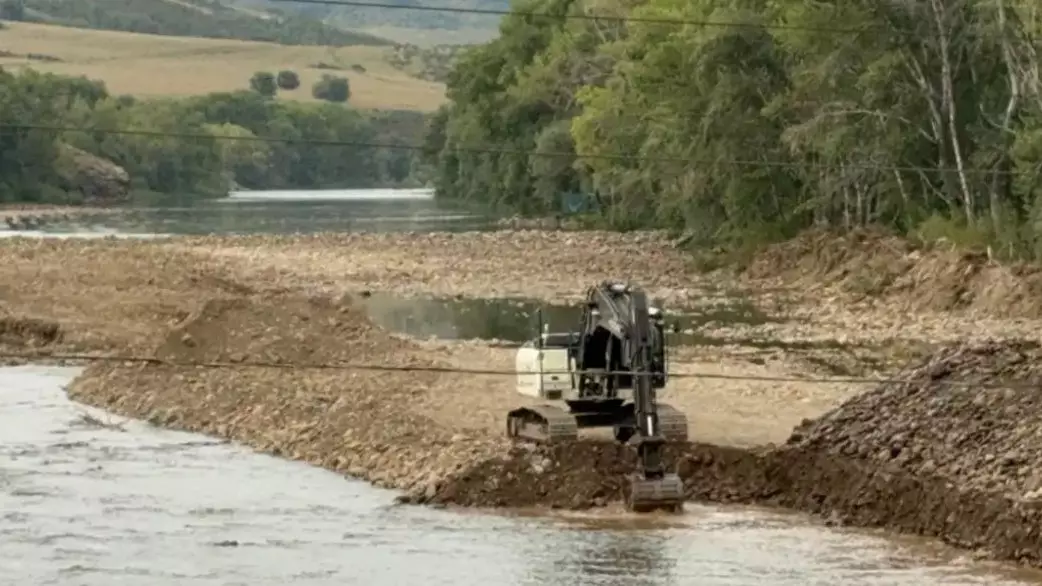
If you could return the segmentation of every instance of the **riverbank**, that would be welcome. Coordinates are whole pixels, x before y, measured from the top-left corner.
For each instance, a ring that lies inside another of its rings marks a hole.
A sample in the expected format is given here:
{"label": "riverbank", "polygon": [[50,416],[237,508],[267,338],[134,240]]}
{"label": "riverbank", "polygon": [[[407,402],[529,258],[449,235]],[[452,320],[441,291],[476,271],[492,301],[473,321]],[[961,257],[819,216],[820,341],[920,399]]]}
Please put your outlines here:
{"label": "riverbank", "polygon": [[7,228],[12,230],[29,229],[56,222],[66,222],[73,221],[87,217],[118,213],[121,211],[117,208],[107,207],[68,206],[37,204],[5,204],[0,206],[0,217]]}
{"label": "riverbank", "polygon": [[260,585],[365,581],[374,585],[470,583],[479,575],[485,583],[509,583],[537,566],[545,583],[595,581],[609,572],[623,582],[629,577],[651,586],[693,581],[710,586],[764,581],[765,575],[781,586],[800,586],[827,578],[884,586],[966,586],[987,584],[1013,586],[1042,583],[1037,573],[969,561],[962,553],[935,544],[852,531],[829,531],[800,516],[756,508],[691,505],[682,517],[623,515],[614,507],[589,512],[507,511],[495,515],[424,507],[387,507],[389,492],[341,479],[325,470],[248,453],[241,446],[127,421],[69,401],[63,390],[74,370],[32,366],[0,370],[0,454],[4,459],[5,522],[0,537],[0,572],[13,583],[108,583],[138,580],[153,586],[199,586],[232,580]]}
{"label": "riverbank", "polygon": [[[937,342],[965,333],[966,339],[1038,337],[1037,320],[996,316],[979,327],[980,303],[972,313],[876,309],[863,305],[814,320],[849,295],[837,289],[819,301],[805,291],[752,288],[752,272],[740,278],[698,274],[661,234],[522,233],[392,234],[176,238],[150,242],[11,239],[0,244],[0,316],[5,320],[0,345],[17,352],[100,351],[192,362],[217,360],[241,367],[203,368],[165,364],[95,363],[69,390],[74,399],[161,425],[213,434],[405,491],[413,501],[480,506],[536,505],[581,508],[613,502],[629,455],[620,447],[583,443],[554,450],[517,448],[502,439],[502,413],[525,400],[514,393],[511,377],[418,370],[464,368],[510,370],[513,351],[480,342],[414,340],[374,326],[356,301],[368,294],[435,294],[466,297],[523,295],[549,302],[576,301],[591,283],[626,274],[672,306],[714,303],[741,294],[780,319],[753,324],[709,324],[703,329],[725,342],[714,347],[678,348],[671,354],[671,371],[712,376],[673,379],[663,399],[689,415],[695,445],[676,447],[675,455],[694,498],[727,502],[759,502],[825,514],[835,521],[921,533],[1034,564],[1042,563],[1026,524],[1035,518],[989,492],[966,496],[943,491],[944,483],[963,482],[957,467],[936,481],[923,470],[893,469],[893,464],[833,452],[851,438],[825,435],[818,444],[786,443],[794,428],[849,401],[870,396],[865,387],[843,382],[799,381],[828,375],[812,367],[818,351],[784,345],[799,339],[830,340],[836,353],[873,343],[921,345],[905,359],[934,353]],[[310,363],[387,363],[412,370],[396,371],[304,368]],[[908,408],[905,436],[922,422],[945,415],[955,428],[967,427],[957,416]],[[871,404],[863,409],[894,418],[901,406]],[[878,363],[863,375],[890,376],[894,361]],[[960,451],[948,438],[931,438],[933,449]],[[953,378],[980,380],[979,368],[953,373]],[[908,315],[899,336],[888,330],[902,312]],[[979,531],[982,520],[994,520],[1002,530]],[[777,342],[769,352],[753,352],[763,340]],[[262,368],[244,366],[253,360],[278,364]],[[993,458],[1002,458],[1004,444],[993,449]],[[916,282],[920,294],[933,284]]]}
{"label": "riverbank", "polygon": [[[589,286],[605,278],[628,276],[669,309],[715,307],[739,296],[776,319],[754,323],[705,323],[699,330],[704,336],[744,346],[766,343],[793,345],[802,343],[888,346],[931,345],[998,338],[1038,338],[1042,328],[1041,288],[1030,268],[1006,266],[942,249],[912,249],[887,255],[885,242],[867,239],[857,243],[819,242],[817,248],[783,257],[771,249],[744,274],[698,272],[687,253],[674,247],[665,233],[499,231],[462,233],[368,233],[297,236],[219,236],[170,238],[152,242],[10,239],[0,242],[0,279],[5,292],[4,302],[14,311],[66,323],[74,340],[90,346],[124,347],[179,318],[205,295],[276,291],[301,291],[335,295],[379,292],[402,297],[436,296],[466,298],[520,297],[556,304],[578,304]],[[873,276],[877,269],[891,275],[890,286],[871,296],[850,286],[855,274]],[[834,244],[850,261],[843,266],[820,262],[821,252]],[[958,303],[929,305],[923,300],[961,293]],[[138,289],[113,291],[114,286]]]}

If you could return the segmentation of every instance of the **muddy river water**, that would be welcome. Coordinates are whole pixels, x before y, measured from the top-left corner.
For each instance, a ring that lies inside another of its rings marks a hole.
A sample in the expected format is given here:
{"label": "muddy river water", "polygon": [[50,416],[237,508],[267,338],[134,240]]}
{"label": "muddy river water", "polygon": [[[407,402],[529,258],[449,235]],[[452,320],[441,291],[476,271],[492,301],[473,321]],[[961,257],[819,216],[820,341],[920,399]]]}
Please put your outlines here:
{"label": "muddy river water", "polygon": [[282,585],[357,584],[380,585],[673,585],[841,584],[888,585],[1041,583],[1035,574],[975,563],[938,545],[827,529],[801,517],[749,509],[690,506],[682,518],[633,518],[618,512],[566,517],[469,513],[392,505],[394,495],[316,468],[268,457],[200,436],[155,429],[138,422],[120,420],[68,401],[62,390],[78,369],[27,366],[0,370],[0,583],[35,585]]}

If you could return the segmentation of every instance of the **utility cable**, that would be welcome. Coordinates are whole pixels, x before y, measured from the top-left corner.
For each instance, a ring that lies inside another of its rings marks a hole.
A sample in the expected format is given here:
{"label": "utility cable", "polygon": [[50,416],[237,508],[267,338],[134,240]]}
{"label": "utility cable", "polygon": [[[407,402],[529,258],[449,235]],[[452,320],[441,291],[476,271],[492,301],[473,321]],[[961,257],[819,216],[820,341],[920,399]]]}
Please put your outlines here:
{"label": "utility cable", "polygon": [[[515,370],[462,368],[458,367],[391,365],[364,363],[292,363],[273,361],[178,361],[155,357],[109,354],[67,353],[20,353],[0,352],[0,359],[35,361],[42,360],[138,363],[156,366],[219,369],[333,370],[459,374],[482,376],[515,376],[535,373]],[[1031,383],[1009,383],[999,384],[935,379],[925,373],[920,377],[903,379],[889,378],[845,377],[830,378],[816,377],[790,377],[759,375],[734,375],[700,372],[674,372],[666,374],[667,378],[721,380],[760,382],[818,384],[884,384],[897,385],[926,383],[950,387],[993,390],[1005,389],[1042,390],[1042,381]],[[598,375],[657,375],[662,373],[644,373],[628,371],[610,371],[598,370],[585,372]],[[582,374],[584,371],[554,370],[543,370],[544,375],[563,375]]]}
{"label": "utility cable", "polygon": [[[596,160],[670,163],[684,165],[718,165],[751,168],[846,170],[925,173],[960,173],[976,175],[1011,176],[1037,176],[1037,171],[980,168],[934,167],[903,165],[883,165],[859,163],[823,163],[715,158],[654,157],[616,153],[575,153],[560,151],[545,151],[487,146],[456,145],[451,147],[456,152]],[[240,136],[129,129],[76,127],[36,124],[22,124],[0,123],[0,133],[5,130],[36,130],[60,133],[74,133],[135,136],[192,140],[221,140],[254,142],[399,150],[424,151],[430,147],[421,144],[391,143],[329,139],[312,139],[247,135]]]}

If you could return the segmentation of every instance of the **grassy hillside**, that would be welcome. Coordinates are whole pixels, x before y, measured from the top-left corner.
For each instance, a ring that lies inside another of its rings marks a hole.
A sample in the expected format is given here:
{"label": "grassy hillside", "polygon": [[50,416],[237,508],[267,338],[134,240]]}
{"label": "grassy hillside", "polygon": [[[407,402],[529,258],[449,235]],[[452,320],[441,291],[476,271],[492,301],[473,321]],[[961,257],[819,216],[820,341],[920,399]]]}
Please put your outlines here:
{"label": "grassy hillside", "polygon": [[16,7],[23,1],[22,15],[13,14],[10,7],[4,17],[9,20],[23,20],[88,28],[146,33],[153,34],[237,39],[308,45],[389,45],[387,40],[369,34],[348,31],[295,12],[278,15],[231,5],[214,0],[5,0],[5,4]]}
{"label": "grassy hillside", "polygon": [[300,75],[301,85],[297,90],[279,92],[280,99],[311,101],[310,87],[326,72],[349,78],[352,95],[350,104],[357,108],[432,111],[444,102],[444,85],[417,79],[397,69],[385,61],[386,47],[347,47],[289,46],[270,43],[154,35],[84,29],[25,23],[8,23],[0,33],[0,67],[13,71],[27,67],[41,71],[75,76],[82,75],[105,82],[111,93],[141,96],[181,96],[247,89],[250,77],[257,71],[294,70]]}
{"label": "grassy hillside", "polygon": [[[396,31],[395,40],[415,42],[404,29],[422,30],[428,38],[431,31],[463,31],[467,33],[463,39],[457,35],[452,38],[444,37],[424,39],[434,43],[461,42],[474,42],[487,40],[489,33],[496,32],[501,16],[419,10],[299,4],[266,0],[233,0],[235,5],[280,10],[288,14],[304,15],[330,23],[355,29],[376,29]],[[471,9],[506,10],[510,8],[511,0],[384,0],[378,3],[390,3],[405,6],[423,6]]]}

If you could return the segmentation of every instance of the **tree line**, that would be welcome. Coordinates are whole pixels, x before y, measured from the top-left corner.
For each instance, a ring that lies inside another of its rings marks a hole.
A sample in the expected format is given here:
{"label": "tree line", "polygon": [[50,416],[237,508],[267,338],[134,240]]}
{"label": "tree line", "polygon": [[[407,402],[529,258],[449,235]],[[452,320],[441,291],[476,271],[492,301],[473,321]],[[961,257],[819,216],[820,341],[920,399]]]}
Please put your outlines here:
{"label": "tree line", "polygon": [[[845,229],[878,224],[898,231],[992,246],[997,254],[1042,255],[1042,3],[1019,0],[965,0],[802,2],[761,0],[517,0],[516,10],[550,16],[512,15],[502,21],[500,38],[462,55],[448,78],[449,104],[433,118],[425,149],[439,195],[532,214],[559,213],[563,195],[576,193],[600,223],[619,228],[658,226],[684,233],[694,243],[744,245],[786,238],[811,227]],[[616,20],[563,18],[575,14],[606,15]]]}
{"label": "tree line", "polygon": [[[280,90],[293,91],[300,87],[301,82],[298,74],[291,70],[283,70],[276,73],[265,71],[256,72],[251,78],[249,84],[252,90],[266,97],[272,98],[277,96]],[[311,89],[312,98],[337,103],[344,103],[348,101],[351,95],[349,79],[345,77],[328,74],[323,74],[319,81],[315,82]]]}
{"label": "tree line", "polygon": [[318,19],[301,14],[273,9],[266,12],[237,9],[220,0],[187,0],[173,1],[139,0],[0,0],[0,19],[53,24],[75,27],[124,31],[150,34],[264,41],[290,45],[392,45],[389,40],[327,24]]}
{"label": "tree line", "polygon": [[[133,194],[186,198],[219,196],[231,189],[357,188],[414,184],[411,150],[374,148],[371,144],[416,143],[423,135],[424,115],[416,112],[363,113],[334,103],[308,103],[274,100],[250,90],[173,99],[145,99],[110,95],[102,83],[81,77],[67,77],[28,70],[18,73],[0,71],[0,201],[77,202],[82,194],[69,185],[69,152],[82,152],[120,166],[128,173]],[[104,132],[113,128],[127,133]]]}

